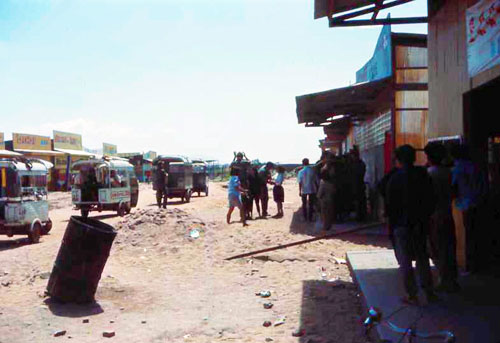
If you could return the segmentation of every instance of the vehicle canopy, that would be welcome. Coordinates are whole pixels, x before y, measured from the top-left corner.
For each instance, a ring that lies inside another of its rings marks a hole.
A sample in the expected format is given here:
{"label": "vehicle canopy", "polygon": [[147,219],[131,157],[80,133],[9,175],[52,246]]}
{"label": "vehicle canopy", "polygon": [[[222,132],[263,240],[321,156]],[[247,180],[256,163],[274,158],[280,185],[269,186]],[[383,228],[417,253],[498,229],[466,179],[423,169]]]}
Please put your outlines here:
{"label": "vehicle canopy", "polygon": [[191,164],[191,162],[187,157],[181,156],[180,156],[158,155],[153,161],[153,165],[156,166],[160,162],[168,163],[168,164],[172,163],[181,164]]}
{"label": "vehicle canopy", "polygon": [[[136,178],[134,166],[124,159],[112,157],[102,157],[104,158],[96,159],[84,160],[76,162],[72,165],[72,174],[76,177],[72,180],[74,185],[78,186],[79,183],[83,184],[85,180],[106,186],[109,185],[108,179],[113,171],[117,171],[117,174],[123,177],[129,177],[132,179]],[[77,174],[83,174],[79,181],[76,176]]]}
{"label": "vehicle canopy", "polygon": [[193,168],[193,172],[197,174],[200,173],[206,173],[207,169],[207,163],[204,161],[200,159],[194,159],[196,160],[192,160]]}
{"label": "vehicle canopy", "polygon": [[46,195],[47,193],[47,181],[48,169],[47,165],[40,160],[35,159],[15,158],[2,158],[0,161],[0,198],[11,197],[19,197],[29,195],[41,194]]}

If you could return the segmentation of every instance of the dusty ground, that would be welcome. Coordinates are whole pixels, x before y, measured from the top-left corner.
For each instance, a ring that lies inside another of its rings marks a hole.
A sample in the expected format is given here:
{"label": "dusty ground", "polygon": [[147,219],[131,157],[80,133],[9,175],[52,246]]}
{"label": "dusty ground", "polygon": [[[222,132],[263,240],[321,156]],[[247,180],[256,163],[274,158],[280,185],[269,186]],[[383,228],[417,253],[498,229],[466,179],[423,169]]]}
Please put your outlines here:
{"label": "dusty ground", "polygon": [[[155,208],[153,191],[146,185],[141,185],[140,204],[129,216],[121,218],[107,212],[91,214],[117,227],[118,234],[102,276],[96,298],[98,303],[91,305],[62,305],[47,301],[44,292],[69,216],[79,214],[71,209],[69,194],[51,193],[53,228],[51,234],[42,238],[39,244],[29,245],[24,237],[0,237],[0,342],[52,342],[70,340],[77,342],[272,342],[366,342],[361,329],[361,300],[346,265],[336,263],[334,257],[345,257],[345,251],[382,248],[388,246],[385,237],[370,234],[345,236],[267,253],[251,258],[228,261],[223,260],[233,255],[311,237],[315,233],[314,225],[302,222],[298,213],[300,203],[296,181],[290,180],[285,183],[286,198],[284,218],[251,221],[249,227],[243,228],[240,223],[225,224],[226,191],[219,182],[212,184],[210,197],[193,197],[190,204],[181,204],[173,200],[166,211]],[[285,324],[264,328],[264,321],[276,322],[284,318]],[[265,300],[254,294],[268,289],[273,295]],[[303,337],[292,337],[292,333],[299,328],[306,330]],[[117,336],[103,339],[102,332],[111,329]],[[53,337],[56,330],[67,330],[65,336]],[[201,235],[193,239],[189,233],[194,229]],[[263,309],[266,302],[274,303],[273,309]],[[270,214],[275,213],[275,204],[270,202]]]}

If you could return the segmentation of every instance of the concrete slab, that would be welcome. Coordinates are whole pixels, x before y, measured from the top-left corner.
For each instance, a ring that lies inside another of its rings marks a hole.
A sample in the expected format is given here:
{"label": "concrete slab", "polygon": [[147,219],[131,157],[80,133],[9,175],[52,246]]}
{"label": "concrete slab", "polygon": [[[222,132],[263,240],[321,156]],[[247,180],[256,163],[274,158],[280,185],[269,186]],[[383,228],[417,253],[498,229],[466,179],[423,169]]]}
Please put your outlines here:
{"label": "concrete slab", "polygon": [[[405,294],[398,270],[398,266],[393,250],[376,250],[372,251],[347,252],[347,260],[356,281],[363,294],[368,307],[373,306],[380,308],[386,318],[397,311],[389,320],[400,327],[407,327],[417,320],[417,331],[434,332],[444,330],[452,331],[457,338],[457,343],[487,343],[500,343],[500,297],[497,293],[500,289],[500,280],[493,275],[474,275],[462,276],[459,281],[462,287],[462,292],[451,295],[440,295],[441,301],[435,304],[420,306],[406,306],[399,301]],[[401,334],[394,333],[386,325],[376,327],[381,338],[397,343],[401,338]],[[424,297],[420,295],[421,302],[425,303]]]}

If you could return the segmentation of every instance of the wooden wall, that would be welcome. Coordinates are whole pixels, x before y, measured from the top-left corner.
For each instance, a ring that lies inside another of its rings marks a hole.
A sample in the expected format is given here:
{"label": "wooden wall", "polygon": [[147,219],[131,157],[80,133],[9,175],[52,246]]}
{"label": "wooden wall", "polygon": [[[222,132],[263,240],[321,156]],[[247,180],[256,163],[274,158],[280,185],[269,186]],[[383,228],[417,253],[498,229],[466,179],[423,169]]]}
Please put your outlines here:
{"label": "wooden wall", "polygon": [[468,75],[467,64],[466,28],[465,12],[467,8],[477,2],[477,0],[450,0],[445,2],[439,11],[429,19],[428,34],[429,78],[429,109],[428,134],[429,138],[463,135],[463,93],[470,91],[470,79]]}

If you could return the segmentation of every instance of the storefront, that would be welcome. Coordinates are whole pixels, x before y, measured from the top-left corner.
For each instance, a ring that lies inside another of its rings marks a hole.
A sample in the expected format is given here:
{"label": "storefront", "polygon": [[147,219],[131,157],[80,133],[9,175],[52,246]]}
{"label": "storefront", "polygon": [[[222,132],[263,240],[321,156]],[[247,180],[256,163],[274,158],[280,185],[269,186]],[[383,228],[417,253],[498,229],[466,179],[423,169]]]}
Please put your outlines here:
{"label": "storefront", "polygon": [[128,159],[131,164],[134,165],[134,169],[137,177],[140,182],[150,182],[152,178],[152,162],[157,155],[156,152],[150,151],[144,154],[140,153],[117,153],[117,156]]}
{"label": "storefront", "polygon": [[[500,0],[472,0],[438,1],[433,0],[429,9],[429,87],[430,95],[429,140],[448,142],[446,141],[464,142],[470,146],[472,158],[482,169],[487,177],[489,185],[489,194],[481,209],[481,221],[476,224],[481,231],[479,250],[483,252],[480,263],[484,267],[498,265],[500,261],[500,234],[498,228],[500,224],[500,151],[500,121],[497,108],[497,99],[500,92]],[[463,267],[467,267],[467,236],[461,212],[455,210],[454,214],[457,234],[457,245],[459,264]]]}
{"label": "storefront", "polygon": [[[6,149],[19,153],[28,158],[38,159],[44,163],[47,167],[47,169],[51,169],[54,165],[55,161],[54,162],[55,157],[63,155],[64,154],[52,150],[50,137],[17,133],[12,133],[12,140],[5,142]],[[49,171],[48,178],[48,184],[52,182],[51,174]]]}
{"label": "storefront", "polygon": [[53,150],[63,154],[54,158],[54,167],[52,171],[52,178],[51,189],[61,191],[68,190],[70,185],[71,169],[72,164],[81,160],[86,160],[94,157],[94,154],[83,151],[82,136],[78,134],[58,131],[53,130]]}
{"label": "storefront", "polygon": [[106,156],[116,156],[117,154],[117,146],[112,144],[107,143],[103,143],[103,155]]}
{"label": "storefront", "polygon": [[379,37],[373,57],[356,73],[356,84],[348,87],[296,97],[298,122],[311,126],[324,126],[325,141],[340,153],[347,153],[354,145],[358,146],[362,158],[367,166],[366,181],[373,190],[377,183],[392,166],[391,156],[394,147],[404,144],[412,144],[418,151],[418,164],[426,163],[423,151],[427,138],[426,129],[428,107],[427,76],[427,59],[426,36],[417,34],[392,33],[389,26],[384,26]]}
{"label": "storefront", "polygon": [[23,156],[20,154],[12,151],[6,150],[5,146],[4,133],[2,132],[0,132],[0,158],[6,158],[18,156]]}

